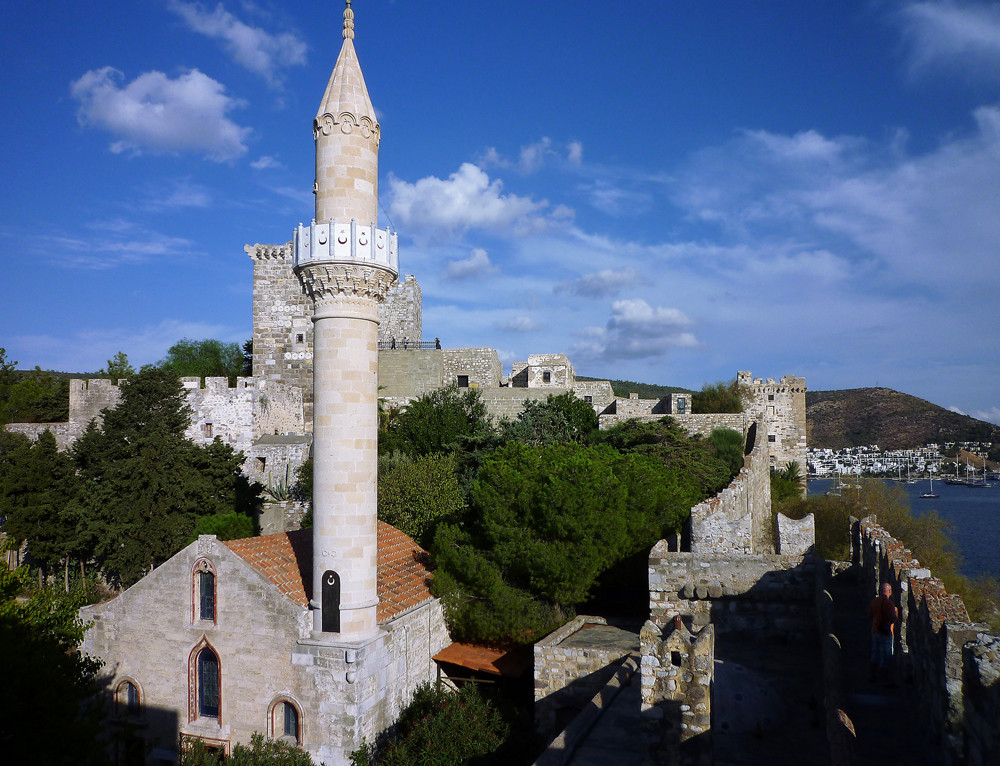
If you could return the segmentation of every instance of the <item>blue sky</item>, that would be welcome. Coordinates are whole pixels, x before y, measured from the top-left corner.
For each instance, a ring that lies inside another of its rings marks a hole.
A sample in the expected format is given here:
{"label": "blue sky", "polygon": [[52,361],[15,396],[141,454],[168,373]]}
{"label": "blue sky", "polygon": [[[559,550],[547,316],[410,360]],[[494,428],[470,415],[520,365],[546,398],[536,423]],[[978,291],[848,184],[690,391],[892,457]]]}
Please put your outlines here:
{"label": "blue sky", "polygon": [[[812,390],[885,385],[1000,423],[1000,273],[1000,5],[994,2],[547,2],[355,0],[356,47],[381,124],[380,223],[399,230],[401,269],[417,276],[424,294],[424,336],[451,346],[485,345],[497,348],[506,366],[533,353],[566,352],[580,374],[695,387],[750,369],[758,376],[803,375]],[[155,361],[181,337],[242,341],[250,336],[251,266],[244,244],[288,242],[294,225],[312,218],[313,144],[310,125],[340,47],[341,2],[136,0],[95,2],[10,0],[0,34],[4,61],[0,71],[3,278],[0,282],[0,344],[21,366],[90,372],[121,349],[136,363]]]}

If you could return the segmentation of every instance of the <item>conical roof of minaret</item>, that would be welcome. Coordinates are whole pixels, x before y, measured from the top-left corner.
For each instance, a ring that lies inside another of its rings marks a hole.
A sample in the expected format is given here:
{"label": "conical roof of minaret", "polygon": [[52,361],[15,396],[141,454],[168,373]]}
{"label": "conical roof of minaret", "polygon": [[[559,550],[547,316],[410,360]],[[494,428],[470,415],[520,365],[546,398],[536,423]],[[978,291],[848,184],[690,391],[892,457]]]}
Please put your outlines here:
{"label": "conical roof of minaret", "polygon": [[344,13],[343,44],[329,81],[317,114],[317,121],[325,114],[330,114],[336,119],[345,112],[353,115],[358,123],[366,116],[374,126],[378,124],[353,43],[354,35],[354,15],[348,0]]}

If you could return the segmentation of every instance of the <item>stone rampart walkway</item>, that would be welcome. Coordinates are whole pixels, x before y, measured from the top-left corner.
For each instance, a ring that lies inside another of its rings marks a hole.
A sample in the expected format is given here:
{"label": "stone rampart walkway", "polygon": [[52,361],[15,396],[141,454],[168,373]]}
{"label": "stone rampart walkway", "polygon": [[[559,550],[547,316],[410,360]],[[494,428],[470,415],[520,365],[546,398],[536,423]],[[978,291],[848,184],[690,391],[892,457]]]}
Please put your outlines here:
{"label": "stone rampart walkway", "polygon": [[870,624],[867,617],[869,599],[858,584],[853,571],[849,570],[832,579],[830,590],[834,600],[833,631],[841,643],[841,673],[843,688],[843,706],[855,729],[854,753],[856,766],[884,766],[888,764],[906,764],[910,766],[932,766],[933,762],[918,720],[916,697],[918,690],[903,677],[899,665],[895,668],[890,684],[869,681]]}

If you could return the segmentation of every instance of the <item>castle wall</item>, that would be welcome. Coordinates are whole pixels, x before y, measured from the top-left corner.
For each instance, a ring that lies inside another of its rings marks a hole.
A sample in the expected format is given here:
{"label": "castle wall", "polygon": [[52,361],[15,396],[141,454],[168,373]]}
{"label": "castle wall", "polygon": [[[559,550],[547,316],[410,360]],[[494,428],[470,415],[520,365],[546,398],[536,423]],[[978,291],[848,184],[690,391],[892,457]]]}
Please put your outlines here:
{"label": "castle wall", "polygon": [[816,568],[820,562],[809,557],[753,554],[687,553],[670,551],[665,540],[652,547],[649,558],[650,620],[661,627],[678,614],[691,618],[695,628],[713,623],[719,633],[746,632],[758,640],[776,639],[811,640],[816,633],[815,602]]}
{"label": "castle wall", "polygon": [[[292,244],[282,245],[247,245],[244,249],[253,261],[253,377],[297,387],[302,391],[305,428],[311,432],[313,397],[313,306],[293,269]],[[422,293],[415,277],[407,275],[405,281],[396,283],[389,291],[385,301],[379,305],[379,342],[387,345],[393,336],[401,347],[404,337],[420,341],[422,329]]]}
{"label": "castle wall", "polygon": [[499,387],[502,369],[496,350],[488,347],[464,348],[446,349],[442,352],[443,370],[443,385],[455,384],[459,376],[467,376],[469,386],[483,389]]}
{"label": "castle wall", "polygon": [[547,389],[512,388],[480,389],[480,395],[489,416],[495,420],[505,419],[514,420],[524,409],[526,401],[530,400],[544,402],[548,397],[568,393],[567,389]]}
{"label": "castle wall", "polygon": [[7,431],[21,434],[33,441],[37,440],[43,432],[48,431],[52,433],[55,438],[58,449],[63,450],[68,448],[75,439],[71,437],[70,422],[58,422],[56,423],[10,423],[3,426]]}
{"label": "castle wall", "polygon": [[1000,638],[984,625],[972,623],[960,595],[948,593],[943,583],[917,561],[901,541],[894,538],[871,517],[852,524],[852,559],[860,565],[865,590],[873,599],[881,582],[891,583],[901,614],[894,658],[898,670],[912,680],[922,724],[927,731],[934,761],[943,764],[985,764],[994,762],[1000,736],[996,727],[996,715],[1000,707],[1000,651]]}
{"label": "castle wall", "polygon": [[761,412],[766,418],[766,434],[771,446],[770,465],[779,469],[793,461],[799,463],[804,478],[807,452],[806,431],[805,379],[797,376],[783,376],[780,380],[753,378],[749,371],[739,371],[736,380],[750,394],[744,408],[756,415]]}
{"label": "castle wall", "polygon": [[582,381],[576,380],[572,386],[572,391],[578,398],[586,400],[590,397],[589,403],[593,405],[595,412],[599,414],[611,404],[615,399],[612,387],[610,381]]}
{"label": "castle wall", "polygon": [[648,620],[640,632],[641,652],[641,704],[640,717],[650,763],[681,763],[696,766],[707,766],[712,763],[711,730],[711,690],[715,672],[715,628],[709,624],[693,635],[679,617],[664,628]]}
{"label": "castle wall", "polygon": [[397,347],[401,346],[404,338],[414,341],[420,341],[422,337],[422,292],[414,275],[405,275],[404,279],[397,282],[389,291],[384,302],[379,305],[379,344],[391,343],[392,339],[396,340]]}
{"label": "castle wall", "polygon": [[690,550],[698,553],[773,553],[774,547],[771,518],[770,476],[768,462],[768,443],[759,437],[762,431],[759,423],[752,449],[744,458],[744,465],[735,479],[717,495],[691,508],[691,525]]}
{"label": "castle wall", "polygon": [[533,648],[535,730],[539,737],[547,740],[564,727],[565,721],[560,719],[569,712],[576,713],[607,683],[617,670],[617,661],[629,655],[628,649],[604,648],[593,646],[564,646],[563,641],[581,629],[595,625],[607,625],[604,617],[578,616],[536,643]]}

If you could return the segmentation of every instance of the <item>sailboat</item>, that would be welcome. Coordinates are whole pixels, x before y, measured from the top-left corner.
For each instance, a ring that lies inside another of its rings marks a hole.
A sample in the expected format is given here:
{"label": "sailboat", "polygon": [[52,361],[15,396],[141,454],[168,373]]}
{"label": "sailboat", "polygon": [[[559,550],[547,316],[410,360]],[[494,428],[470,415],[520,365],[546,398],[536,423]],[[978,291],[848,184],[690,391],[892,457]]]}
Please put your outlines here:
{"label": "sailboat", "polygon": [[920,497],[928,499],[939,498],[939,494],[934,492],[933,485],[933,475],[930,478],[930,487],[929,491],[921,494]]}

